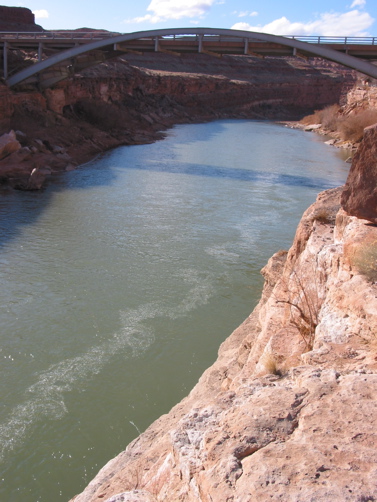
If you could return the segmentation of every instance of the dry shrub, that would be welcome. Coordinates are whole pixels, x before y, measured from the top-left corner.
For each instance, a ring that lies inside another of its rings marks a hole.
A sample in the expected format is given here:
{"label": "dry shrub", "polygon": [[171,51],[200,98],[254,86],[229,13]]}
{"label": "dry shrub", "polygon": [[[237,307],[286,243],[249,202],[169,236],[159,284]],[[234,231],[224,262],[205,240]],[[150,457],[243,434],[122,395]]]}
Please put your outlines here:
{"label": "dry shrub", "polygon": [[321,111],[321,119],[322,117],[321,123],[324,127],[332,131],[336,131],[339,118],[339,111],[340,109],[338,105],[332,105],[325,108]]}
{"label": "dry shrub", "polygon": [[334,211],[332,211],[327,208],[316,210],[312,216],[312,221],[318,221],[319,223],[328,224],[334,224],[336,219],[336,214],[338,214]]}
{"label": "dry shrub", "polygon": [[318,124],[322,124],[322,126],[328,129],[332,130],[336,130],[338,118],[339,109],[338,105],[334,104],[326,107],[324,109],[315,111],[312,115],[308,115],[301,120],[301,123],[305,125]]}
{"label": "dry shrub", "polygon": [[300,122],[301,123],[304,125],[320,124],[321,122],[321,111],[316,110],[313,114],[304,117]]}
{"label": "dry shrub", "polygon": [[279,372],[277,362],[275,358],[271,352],[269,350],[265,349],[260,358],[259,363],[264,369],[264,371],[268,374],[275,374],[275,375],[279,374]]}
{"label": "dry shrub", "polygon": [[290,324],[296,328],[305,343],[307,352],[313,349],[315,334],[315,330],[319,321],[320,302],[316,274],[314,272],[310,282],[304,280],[293,270],[290,280],[286,286],[288,298],[283,300],[277,299],[277,303],[284,303],[288,305],[290,310]]}
{"label": "dry shrub", "polygon": [[281,355],[272,353],[271,348],[267,345],[260,358],[258,362],[258,366],[263,368],[264,373],[269,374],[277,375],[278,376],[282,376],[286,375],[288,370],[285,357]]}
{"label": "dry shrub", "polygon": [[366,110],[354,115],[350,115],[341,119],[338,126],[343,140],[347,141],[358,142],[362,140],[363,134],[364,129],[369,126],[377,123],[377,110]]}
{"label": "dry shrub", "polygon": [[348,251],[349,258],[352,266],[369,281],[373,283],[377,281],[377,239],[365,239],[365,241],[361,243],[355,243],[351,252]]}

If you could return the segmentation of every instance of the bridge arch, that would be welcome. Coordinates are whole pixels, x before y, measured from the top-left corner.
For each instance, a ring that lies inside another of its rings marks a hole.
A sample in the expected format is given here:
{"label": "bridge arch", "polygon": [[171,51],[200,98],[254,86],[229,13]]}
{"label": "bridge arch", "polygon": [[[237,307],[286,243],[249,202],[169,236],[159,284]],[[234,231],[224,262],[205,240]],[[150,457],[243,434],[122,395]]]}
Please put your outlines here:
{"label": "bridge arch", "polygon": [[[262,33],[227,29],[207,28],[193,28],[175,28],[143,31],[112,36],[89,42],[64,50],[9,77],[6,81],[9,86],[14,86],[36,75],[43,75],[47,70],[63,63],[68,62],[65,66],[68,70],[65,75],[45,79],[44,88],[52,85],[58,81],[73,75],[75,71],[74,64],[75,58],[87,54],[100,52],[103,56],[102,61],[114,57],[138,47],[138,42],[150,50],[176,53],[190,37],[196,37],[196,47],[195,52],[215,54],[239,54],[243,46],[243,54],[250,54],[248,46],[263,43],[268,43],[275,46],[291,48],[293,56],[298,51],[304,55],[321,57],[358,71],[373,78],[377,78],[377,66],[367,61],[343,52],[341,45],[338,50],[314,43],[310,43],[292,38]],[[100,63],[101,59],[93,58],[92,64],[89,60],[79,69]],[[169,49],[159,47],[164,44]]]}

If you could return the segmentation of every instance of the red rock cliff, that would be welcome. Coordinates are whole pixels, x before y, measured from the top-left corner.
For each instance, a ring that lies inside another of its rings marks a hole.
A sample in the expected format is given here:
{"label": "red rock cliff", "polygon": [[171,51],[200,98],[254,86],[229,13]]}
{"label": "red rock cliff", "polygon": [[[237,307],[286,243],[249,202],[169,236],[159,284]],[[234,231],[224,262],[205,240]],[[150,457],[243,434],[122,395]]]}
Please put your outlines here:
{"label": "red rock cliff", "polygon": [[40,26],[35,24],[35,17],[31,10],[27,8],[19,7],[12,7],[0,6],[0,31],[41,31],[42,29]]}
{"label": "red rock cliff", "polygon": [[[175,123],[208,120],[227,117],[286,119],[303,115],[309,110],[339,101],[356,76],[352,72],[319,60],[303,61],[296,58],[278,58],[226,57],[219,59],[204,55],[177,57],[161,54],[150,56],[127,55],[127,60],[121,59],[95,67],[42,93],[29,89],[15,92],[0,84],[0,133],[8,133],[12,130],[21,131],[17,138],[22,148],[8,157],[0,157],[0,181],[16,188],[29,189],[40,188],[46,176],[84,162],[99,152],[119,145],[152,141],[162,136],[159,132]],[[34,168],[39,172],[38,177],[30,178]]]}

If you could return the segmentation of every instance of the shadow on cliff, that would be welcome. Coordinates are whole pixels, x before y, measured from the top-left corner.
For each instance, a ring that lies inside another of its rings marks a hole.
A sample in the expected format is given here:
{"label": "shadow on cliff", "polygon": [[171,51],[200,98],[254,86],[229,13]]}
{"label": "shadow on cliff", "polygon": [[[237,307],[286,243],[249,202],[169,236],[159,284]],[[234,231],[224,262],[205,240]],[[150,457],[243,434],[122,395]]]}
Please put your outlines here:
{"label": "shadow on cliff", "polygon": [[117,177],[115,172],[101,164],[97,167],[94,163],[92,167],[91,162],[79,167],[77,170],[52,177],[47,184],[46,188],[39,191],[21,191],[4,188],[0,188],[0,249],[4,247],[9,241],[18,237],[26,226],[32,225],[42,217],[45,211],[53,202],[54,196],[68,190],[84,190],[88,188],[99,186],[109,186],[115,183]]}

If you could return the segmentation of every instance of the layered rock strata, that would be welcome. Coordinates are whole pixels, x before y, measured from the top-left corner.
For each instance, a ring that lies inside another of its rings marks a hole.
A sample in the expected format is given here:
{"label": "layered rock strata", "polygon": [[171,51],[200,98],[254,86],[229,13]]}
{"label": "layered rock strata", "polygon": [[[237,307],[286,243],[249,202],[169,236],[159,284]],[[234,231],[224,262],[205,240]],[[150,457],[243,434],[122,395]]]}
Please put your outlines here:
{"label": "layered rock strata", "polygon": [[31,10],[27,8],[21,7],[14,7],[0,6],[0,31],[22,31],[31,32],[44,31],[40,26],[35,24],[35,17]]}
{"label": "layered rock strata", "polygon": [[[17,138],[23,148],[0,161],[0,183],[21,189],[36,189],[43,185],[42,172],[47,176],[71,168],[76,164],[85,162],[99,153],[122,144],[148,143],[164,136],[161,132],[176,123],[210,120],[227,117],[242,118],[269,118],[278,119],[299,117],[311,110],[338,101],[352,84],[355,77],[353,72],[319,60],[303,61],[296,58],[278,58],[226,57],[219,59],[204,55],[176,57],[164,54],[149,56],[128,55],[127,60],[121,59],[94,67],[41,93],[30,87],[12,91],[0,82],[0,134],[9,134],[11,130],[22,133]],[[34,183],[31,174],[35,168],[40,172],[38,183]]]}
{"label": "layered rock strata", "polygon": [[291,250],[277,252],[262,271],[265,283],[261,300],[251,315],[220,347],[217,361],[203,375],[188,397],[154,423],[119,455],[105,466],[83,492],[74,498],[74,502],[198,501],[205,502],[265,500],[292,502],[371,501],[377,499],[377,337],[377,228],[367,221],[349,215],[339,206],[343,187],[320,193],[315,203],[302,215]]}
{"label": "layered rock strata", "polygon": [[364,137],[363,141],[355,155],[354,161],[349,176],[347,180],[346,187],[342,195],[342,205],[348,214],[367,219],[373,223],[377,223],[377,126],[370,126],[364,130]]}

